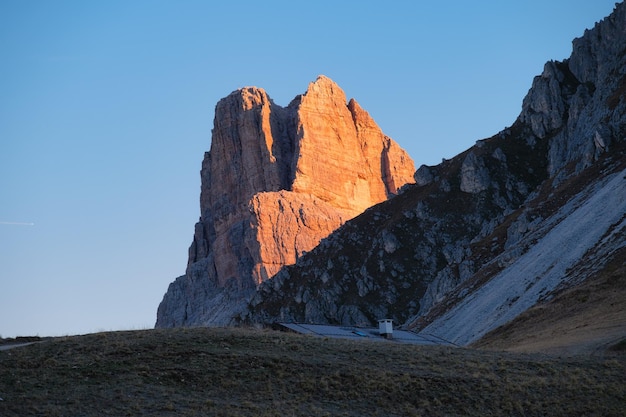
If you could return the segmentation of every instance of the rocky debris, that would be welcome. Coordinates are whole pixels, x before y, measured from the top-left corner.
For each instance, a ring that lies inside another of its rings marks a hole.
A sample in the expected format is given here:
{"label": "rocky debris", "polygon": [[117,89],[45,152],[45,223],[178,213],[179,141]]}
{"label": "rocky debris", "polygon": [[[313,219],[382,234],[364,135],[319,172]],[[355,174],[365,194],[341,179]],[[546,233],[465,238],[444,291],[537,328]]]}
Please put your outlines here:
{"label": "rocky debris", "polygon": [[429,167],[425,165],[421,165],[414,174],[414,178],[415,184],[419,186],[423,186],[433,182],[433,175]]}
{"label": "rocky debris", "polygon": [[402,186],[413,180],[414,164],[404,150],[383,133],[366,111],[353,99],[348,102],[344,92],[329,78],[321,75],[303,94],[297,97],[285,108],[275,104],[263,89],[253,87],[241,88],[217,103],[210,151],[204,157],[201,173],[200,220],[196,225],[186,273],[171,284],[157,312],[157,327],[230,323],[233,316],[244,309],[248,298],[259,284],[271,278],[285,265],[293,264],[303,254],[313,249],[324,238],[346,221],[373,205],[395,195]]}
{"label": "rocky debris", "polygon": [[490,182],[489,172],[486,167],[483,160],[479,158],[471,151],[465,158],[461,167],[461,178],[460,187],[461,191],[469,193],[478,193],[489,188]]}
{"label": "rocky debris", "polygon": [[[584,280],[586,262],[601,268],[605,258],[624,244],[623,234],[613,233],[609,245],[607,232],[580,233],[582,247],[588,248],[583,259],[568,261],[577,272],[529,277],[506,273],[506,269],[519,264],[538,242],[562,242],[556,229],[564,214],[579,206],[568,201],[585,201],[608,178],[624,170],[626,143],[626,4],[619,3],[614,12],[574,42],[572,56],[563,62],[548,62],[523,101],[521,114],[513,125],[461,154],[436,166],[421,166],[414,175],[415,185],[405,187],[402,194],[367,211],[346,223],[293,265],[281,269],[273,279],[260,285],[250,302],[249,311],[241,318],[245,323],[292,321],[354,325],[375,323],[381,316],[417,329],[427,326],[481,289],[496,276],[508,276],[507,280],[530,279],[528,288],[522,285],[522,293],[532,288],[532,282],[551,281],[540,297],[548,297],[555,287]],[[517,314],[505,314],[517,300],[495,299],[493,305],[507,321]],[[552,251],[544,244],[542,262],[561,265],[562,251]],[[623,205],[614,204],[602,215],[610,219],[624,219]],[[483,312],[481,317],[457,316],[460,320],[479,320],[495,312]],[[465,334],[457,340],[468,344],[474,336]],[[591,228],[607,222],[586,222],[584,228]],[[536,302],[537,298],[516,294],[522,300]]]}

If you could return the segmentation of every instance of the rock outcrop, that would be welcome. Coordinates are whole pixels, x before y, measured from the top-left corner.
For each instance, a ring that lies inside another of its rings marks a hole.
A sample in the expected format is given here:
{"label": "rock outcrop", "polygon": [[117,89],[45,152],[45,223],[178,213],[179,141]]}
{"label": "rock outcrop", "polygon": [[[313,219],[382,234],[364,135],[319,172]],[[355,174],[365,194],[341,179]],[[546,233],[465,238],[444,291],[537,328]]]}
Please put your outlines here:
{"label": "rock outcrop", "polygon": [[[421,166],[414,175],[415,185],[407,186],[400,196],[378,205],[350,221],[291,266],[287,266],[258,288],[244,320],[248,322],[287,321],[369,325],[383,317],[415,329],[426,328],[456,343],[467,344],[566,285],[573,285],[601,269],[625,242],[626,228],[623,181],[626,165],[626,4],[620,3],[611,15],[573,42],[573,53],[567,61],[547,63],[524,99],[520,116],[510,127],[435,167]],[[471,300],[481,300],[481,309],[474,308]],[[541,265],[532,263],[531,255],[541,259]],[[564,222],[568,215],[579,220]],[[594,214],[603,218],[593,222]]]}
{"label": "rock outcrop", "polygon": [[252,87],[236,90],[217,104],[210,152],[205,154],[201,172],[200,220],[196,225],[186,273],[171,284],[158,309],[156,327],[231,323],[232,317],[244,308],[249,297],[259,284],[271,278],[285,265],[293,264],[301,255],[317,246],[321,239],[367,208],[396,194],[401,186],[413,180],[414,166],[409,156],[392,140],[384,134],[365,110],[353,99],[347,102],[345,94],[330,78],[320,76],[303,95],[296,97],[286,108],[276,105],[262,89]]}

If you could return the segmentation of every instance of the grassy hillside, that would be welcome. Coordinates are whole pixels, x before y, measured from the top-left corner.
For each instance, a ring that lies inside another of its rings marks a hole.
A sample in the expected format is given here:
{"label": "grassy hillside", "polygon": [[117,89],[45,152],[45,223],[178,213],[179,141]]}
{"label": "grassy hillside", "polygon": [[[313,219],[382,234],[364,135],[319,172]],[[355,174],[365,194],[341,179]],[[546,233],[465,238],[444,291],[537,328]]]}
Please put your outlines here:
{"label": "grassy hillside", "polygon": [[260,330],[196,328],[103,333],[48,340],[25,347],[0,352],[0,416],[44,415],[49,416],[155,415],[268,416],[317,416],[560,415],[619,416],[626,410],[626,356],[560,358],[553,357],[437,347],[421,347],[379,342],[337,340]]}

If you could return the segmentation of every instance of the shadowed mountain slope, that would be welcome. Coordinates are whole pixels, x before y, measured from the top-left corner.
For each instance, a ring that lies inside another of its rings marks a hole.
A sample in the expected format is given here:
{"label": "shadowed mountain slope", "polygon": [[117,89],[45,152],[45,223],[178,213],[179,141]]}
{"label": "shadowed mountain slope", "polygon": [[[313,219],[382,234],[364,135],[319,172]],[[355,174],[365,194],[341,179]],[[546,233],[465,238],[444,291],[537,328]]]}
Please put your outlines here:
{"label": "shadowed mountain slope", "polygon": [[261,285],[251,301],[243,322],[297,321],[322,323],[369,324],[380,318],[390,318],[413,329],[427,331],[465,346],[541,302],[602,272],[625,244],[626,226],[625,150],[626,124],[626,6],[620,2],[612,13],[573,42],[573,52],[568,60],[547,62],[541,75],[535,77],[516,121],[508,128],[434,167],[421,166],[414,175],[416,184],[404,187],[402,194],[373,207],[342,226],[311,251]]}

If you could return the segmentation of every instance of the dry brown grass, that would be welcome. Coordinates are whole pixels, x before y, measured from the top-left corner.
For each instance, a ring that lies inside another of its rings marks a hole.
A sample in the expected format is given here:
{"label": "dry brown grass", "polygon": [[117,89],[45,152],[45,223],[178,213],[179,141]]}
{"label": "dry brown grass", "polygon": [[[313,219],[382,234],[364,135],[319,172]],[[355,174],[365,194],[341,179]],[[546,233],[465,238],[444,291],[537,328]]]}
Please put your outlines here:
{"label": "dry brown grass", "polygon": [[614,416],[623,415],[626,408],[626,359],[622,354],[609,359],[582,357],[566,359],[441,347],[410,346],[391,343],[328,339],[277,332],[246,329],[215,329],[197,328],[103,333],[50,340],[0,353],[0,415],[5,416],[190,415],[233,416],[331,416],[546,415],[581,415]]}

